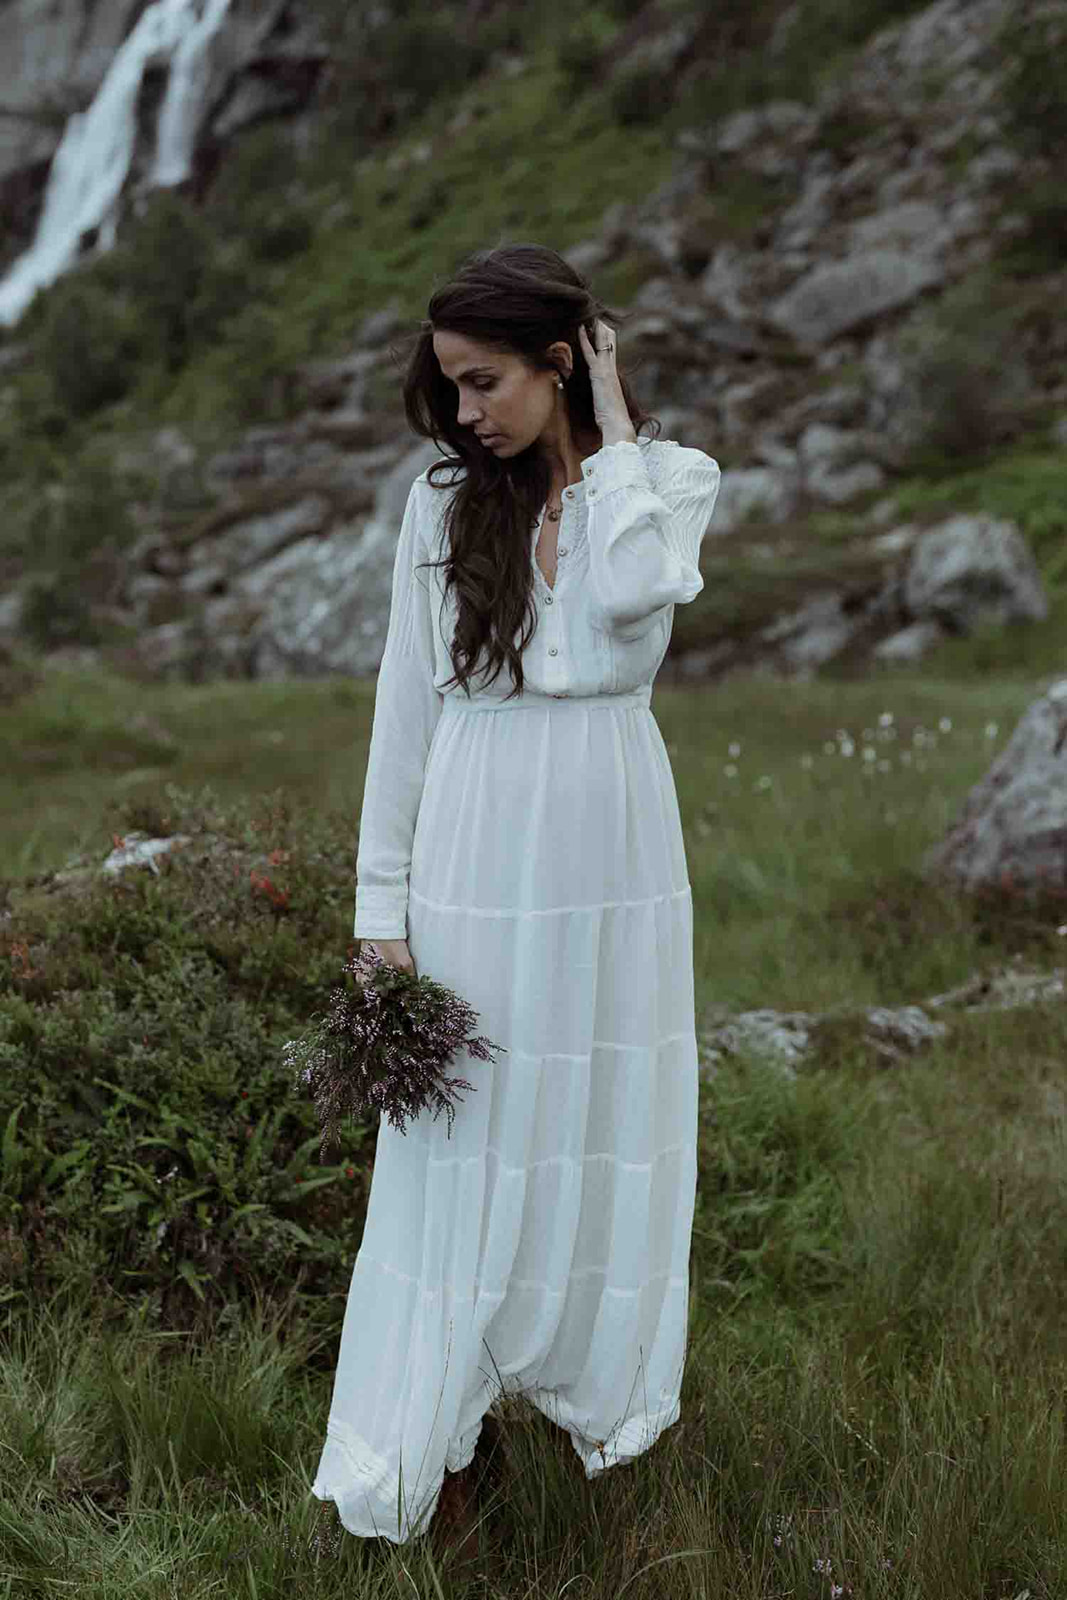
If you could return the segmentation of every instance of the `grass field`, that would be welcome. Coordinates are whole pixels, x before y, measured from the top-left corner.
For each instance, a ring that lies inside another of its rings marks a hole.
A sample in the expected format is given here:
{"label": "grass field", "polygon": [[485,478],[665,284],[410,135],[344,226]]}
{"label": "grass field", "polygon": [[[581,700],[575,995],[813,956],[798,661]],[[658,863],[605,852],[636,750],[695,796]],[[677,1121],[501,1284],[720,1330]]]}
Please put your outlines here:
{"label": "grass field", "polygon": [[[836,1061],[792,1080],[756,1059],[734,1058],[704,1087],[683,1417],[636,1463],[586,1483],[565,1435],[520,1401],[505,1401],[500,1485],[487,1500],[481,1567],[452,1570],[421,1541],[402,1549],[327,1532],[308,1490],[321,1445],[348,1275],[358,1243],[370,1169],[371,1130],[357,1128],[337,1165],[319,1165],[313,1124],[278,1071],[279,1045],[333,979],[350,938],[356,831],[374,683],[343,681],[138,687],[93,672],[48,670],[40,690],[6,710],[1,788],[4,875],[14,918],[0,935],[0,1315],[0,1597],[400,1596],[881,1597],[1051,1600],[1067,1592],[1067,1319],[1067,1028],[1062,1005],[958,1019],[948,1041],[892,1071],[844,1044]],[[915,869],[1036,693],[1022,676],[956,682],[910,675],[870,683],[733,681],[700,689],[656,689],[652,703],[674,765],[695,900],[697,1009],[915,1001],[1016,956],[1049,968],[1063,957],[1067,902],[973,904],[923,884]],[[266,853],[272,879],[175,865],[62,896],[28,880],[82,850],[101,860],[119,834],[166,818],[189,833],[209,824]],[[146,1192],[157,1155],[184,1191],[150,1210]],[[241,1205],[259,1206],[260,1231],[229,1226]]]}

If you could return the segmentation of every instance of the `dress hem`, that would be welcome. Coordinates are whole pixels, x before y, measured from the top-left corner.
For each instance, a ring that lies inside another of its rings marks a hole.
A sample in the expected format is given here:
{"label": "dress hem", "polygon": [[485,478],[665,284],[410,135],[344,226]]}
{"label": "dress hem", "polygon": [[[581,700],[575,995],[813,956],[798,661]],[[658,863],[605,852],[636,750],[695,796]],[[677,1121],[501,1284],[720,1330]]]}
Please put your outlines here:
{"label": "dress hem", "polygon": [[[386,1464],[361,1441],[362,1457],[357,1454],[349,1440],[328,1424],[328,1439],[336,1444],[352,1470],[352,1477],[343,1485],[317,1474],[309,1492],[321,1502],[334,1501],[344,1529],[358,1537],[381,1537],[399,1546],[427,1532],[443,1485],[444,1471],[459,1472],[473,1460],[481,1425],[481,1418],[453,1457],[446,1459],[445,1467],[431,1492],[409,1516],[406,1533],[396,1529],[395,1516],[388,1527],[378,1525],[372,1515],[354,1526],[346,1518],[342,1505],[351,1503],[360,1482],[378,1487],[387,1474]],[[631,1418],[614,1429],[606,1440],[590,1440],[574,1422],[567,1421],[562,1413],[569,1409],[554,1392],[533,1387],[520,1392],[552,1422],[566,1430],[588,1481],[613,1467],[629,1464],[655,1444],[663,1433],[680,1419],[680,1395],[676,1395],[654,1412]]]}

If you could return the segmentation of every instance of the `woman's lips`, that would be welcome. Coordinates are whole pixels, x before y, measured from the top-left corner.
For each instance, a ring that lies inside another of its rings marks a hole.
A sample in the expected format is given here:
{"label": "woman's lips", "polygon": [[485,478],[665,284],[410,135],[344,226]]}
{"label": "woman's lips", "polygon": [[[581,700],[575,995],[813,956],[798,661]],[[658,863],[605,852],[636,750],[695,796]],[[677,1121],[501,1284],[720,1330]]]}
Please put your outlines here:
{"label": "woman's lips", "polygon": [[501,441],[503,436],[499,434],[489,434],[491,435],[480,436],[482,443],[489,447],[491,447]]}

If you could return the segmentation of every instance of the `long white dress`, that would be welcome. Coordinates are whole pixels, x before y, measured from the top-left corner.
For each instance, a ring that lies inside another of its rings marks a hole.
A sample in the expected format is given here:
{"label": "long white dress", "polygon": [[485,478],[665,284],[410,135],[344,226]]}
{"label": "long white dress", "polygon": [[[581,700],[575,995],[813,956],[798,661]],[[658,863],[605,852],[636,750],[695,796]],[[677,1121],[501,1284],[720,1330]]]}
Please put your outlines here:
{"label": "long white dress", "polygon": [[451,987],[477,1010],[476,1030],[504,1048],[488,1063],[457,1052],[451,1070],[470,1081],[449,1136],[446,1115],[419,1117],[403,1135],[381,1119],[364,1233],[351,1278],[326,1433],[312,1494],[335,1503],[346,1530],[400,1544],[428,1529],[444,1475],[469,1463],[484,1415],[498,1394],[519,1391],[567,1431],[588,1476],[643,1452],[678,1416],[688,1317],[688,1261],[695,1195],[698,1074],[694,1008],[691,893],[673,773],[650,703],[652,681],[667,649],[675,607],[701,592],[698,553],[719,492],[719,465],[700,450],[645,439],[606,446],[582,463],[582,480],[564,490],[553,589],[534,560],[540,516],[530,531],[538,630],[524,652],[525,694],[507,702],[511,672],[444,692],[456,603],[440,570],[414,567],[444,553],[442,518],[448,490],[414,480],[398,540],[388,634],[379,672],[359,836],[354,934],[362,938],[407,938],[417,972]]}

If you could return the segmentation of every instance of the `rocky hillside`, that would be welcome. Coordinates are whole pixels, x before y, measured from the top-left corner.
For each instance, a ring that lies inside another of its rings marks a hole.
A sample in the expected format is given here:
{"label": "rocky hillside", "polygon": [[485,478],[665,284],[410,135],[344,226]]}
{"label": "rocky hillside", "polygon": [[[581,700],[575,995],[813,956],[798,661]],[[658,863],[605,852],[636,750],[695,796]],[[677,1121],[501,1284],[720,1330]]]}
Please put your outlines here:
{"label": "rocky hillside", "polygon": [[[694,679],[756,669],[800,675],[922,660],[943,641],[1009,627],[1054,630],[1067,620],[1063,448],[1067,441],[1065,272],[1054,245],[1064,218],[1046,198],[1056,158],[1033,133],[1003,43],[1024,14],[1007,0],[940,0],[875,32],[811,100],[774,98],[717,116],[711,99],[676,132],[668,175],[638,200],[619,200],[565,253],[596,283],[630,283],[621,347],[645,403],[663,422],[663,435],[707,449],[724,467],[722,494],[705,545],[705,593],[678,614],[666,675]],[[285,418],[207,441],[180,424],[112,430],[111,462],[127,490],[128,537],[92,542],[78,554],[79,612],[58,577],[26,572],[12,543],[4,547],[0,639],[80,650],[142,675],[373,673],[384,645],[394,541],[409,483],[439,452],[409,437],[399,404],[396,358],[411,318],[397,297],[365,316],[346,346],[287,373]],[[93,104],[122,40],[146,8],[68,0],[45,21],[28,0],[6,0],[23,52],[0,63],[0,103],[36,109],[0,119],[0,201],[8,263],[34,233],[67,112]],[[320,18],[292,1],[236,15],[221,27],[199,100],[183,203],[195,209],[249,126],[285,114],[294,128],[312,120],[331,61]],[[697,109],[710,41],[703,10],[651,5],[610,38],[597,64],[602,85],[684,80]],[[464,91],[434,137],[377,155],[397,185],[413,184],[471,129],[472,103]],[[126,188],[144,182],[156,111],[166,95],[147,62]],[[14,326],[1,353],[9,418],[37,357],[36,329]],[[786,59],[807,9],[776,7],[766,58]],[[521,52],[497,50],[479,83],[520,85],[532,66]],[[1033,39],[1067,19],[1067,4],[1025,7]],[[1005,463],[1027,459],[1026,483],[1047,485],[1043,499],[1019,492]],[[47,485],[49,516],[74,516],[69,487]]]}

